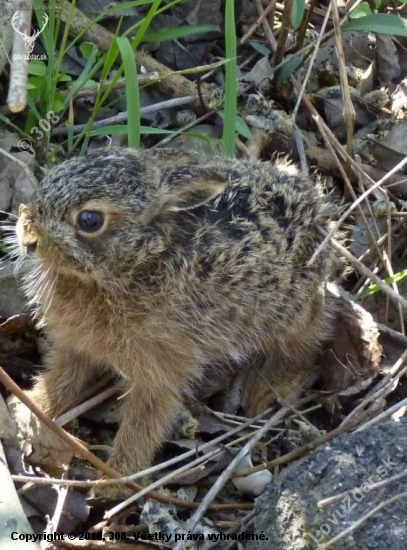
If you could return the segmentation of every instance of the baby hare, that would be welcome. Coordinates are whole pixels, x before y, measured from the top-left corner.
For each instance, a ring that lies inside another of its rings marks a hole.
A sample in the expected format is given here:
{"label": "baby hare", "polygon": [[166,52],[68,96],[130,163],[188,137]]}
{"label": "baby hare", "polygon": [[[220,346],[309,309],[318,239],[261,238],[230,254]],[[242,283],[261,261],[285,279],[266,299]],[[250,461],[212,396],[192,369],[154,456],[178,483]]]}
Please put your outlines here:
{"label": "baby hare", "polygon": [[325,248],[311,266],[306,265],[322,238],[316,226],[328,228],[331,209],[323,197],[320,184],[300,175],[295,167],[283,161],[275,163],[217,158],[202,160],[199,155],[181,153],[167,149],[153,151],[112,148],[93,151],[84,157],[71,159],[54,168],[40,184],[29,206],[21,206],[17,230],[20,247],[27,261],[26,290],[32,304],[36,304],[51,343],[44,374],[37,378],[31,396],[52,417],[77,398],[104,370],[117,374],[123,391],[120,423],[109,464],[126,475],[148,467],[182,406],[183,396],[189,393],[207,365],[220,365],[233,359],[242,362],[263,352],[269,359],[259,375],[254,371],[248,386],[247,411],[251,416],[266,408],[275,397],[271,388],[292,402],[299,395],[303,381],[309,375],[323,339],[328,338],[333,313],[325,298],[324,282],[335,262],[330,248]]}

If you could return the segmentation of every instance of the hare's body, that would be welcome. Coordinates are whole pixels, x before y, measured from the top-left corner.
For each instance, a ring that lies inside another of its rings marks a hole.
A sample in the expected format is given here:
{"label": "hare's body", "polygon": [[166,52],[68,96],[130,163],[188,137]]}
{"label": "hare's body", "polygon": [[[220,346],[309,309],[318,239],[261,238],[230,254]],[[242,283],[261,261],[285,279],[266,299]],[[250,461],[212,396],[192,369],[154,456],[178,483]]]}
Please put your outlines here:
{"label": "hare's body", "polygon": [[321,240],[317,225],[327,228],[329,211],[317,183],[301,177],[291,165],[217,159],[201,164],[198,157],[165,150],[155,152],[114,149],[95,152],[59,165],[43,180],[29,208],[22,207],[18,230],[21,246],[27,248],[33,271],[27,276],[27,293],[39,305],[52,345],[45,373],[37,381],[32,395],[48,413],[55,414],[76,398],[97,373],[105,369],[114,371],[123,381],[122,419],[116,439],[111,464],[125,474],[149,465],[181,405],[183,397],[206,365],[263,352],[270,358],[260,375],[255,372],[248,384],[248,413],[255,413],[266,407],[273,397],[269,384],[286,399],[299,394],[303,379],[309,372],[322,339],[328,336],[330,313],[325,305],[323,284],[332,267],[332,254],[325,249],[310,268],[306,265]]}

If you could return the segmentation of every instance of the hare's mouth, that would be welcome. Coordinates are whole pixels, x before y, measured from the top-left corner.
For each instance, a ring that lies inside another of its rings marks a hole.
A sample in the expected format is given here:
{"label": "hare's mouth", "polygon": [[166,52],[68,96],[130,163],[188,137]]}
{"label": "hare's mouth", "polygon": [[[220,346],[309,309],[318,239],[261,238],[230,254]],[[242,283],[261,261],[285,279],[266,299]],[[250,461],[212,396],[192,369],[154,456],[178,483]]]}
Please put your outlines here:
{"label": "hare's mouth", "polygon": [[67,288],[71,289],[76,287],[83,283],[88,284],[94,280],[88,273],[74,269],[72,265],[55,259],[42,260],[38,255],[32,255],[27,258],[25,264],[27,268],[23,270],[24,289],[30,300],[29,305],[35,307],[39,316],[43,316],[48,310],[52,302],[56,291],[60,291]]}
{"label": "hare's mouth", "polygon": [[57,277],[61,276],[68,277],[75,279],[76,278],[85,281],[89,281],[92,277],[91,271],[87,269],[74,258],[68,258],[62,254],[56,253],[46,258],[41,258],[40,254],[38,257],[38,262],[41,266],[41,271],[48,271],[53,274],[56,274]]}

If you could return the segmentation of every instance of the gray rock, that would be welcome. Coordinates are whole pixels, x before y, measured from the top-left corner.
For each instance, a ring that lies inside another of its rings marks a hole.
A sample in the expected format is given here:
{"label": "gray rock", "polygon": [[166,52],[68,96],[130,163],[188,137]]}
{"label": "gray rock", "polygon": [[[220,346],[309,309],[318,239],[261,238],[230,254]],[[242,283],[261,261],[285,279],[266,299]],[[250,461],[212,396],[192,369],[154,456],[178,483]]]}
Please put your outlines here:
{"label": "gray rock", "polygon": [[210,45],[208,41],[202,40],[203,41],[193,42],[189,41],[187,48],[174,41],[164,43],[160,45],[156,53],[157,60],[174,70],[186,70],[197,66],[197,64],[203,64],[204,59],[206,63],[205,53]]}
{"label": "gray rock", "polygon": [[[12,213],[16,214],[21,203],[27,202],[35,188],[36,181],[32,171],[34,163],[34,156],[27,151],[16,151],[11,153],[12,149],[18,149],[21,142],[20,138],[16,133],[8,132],[3,132],[0,137],[0,148],[15,157],[17,161],[5,155],[0,155],[0,210],[7,212],[11,210]],[[27,168],[26,170],[21,165],[22,162]]]}
{"label": "gray rock", "polygon": [[[27,171],[21,170],[19,174],[15,177],[13,188],[12,207],[11,209],[12,213],[17,214],[21,204],[27,204],[30,200],[31,196],[35,190],[36,186],[36,180],[31,171]],[[29,166],[33,163],[33,156],[26,152],[15,153],[16,157]]]}
{"label": "gray rock", "polygon": [[0,275],[0,318],[7,318],[25,311],[25,302],[23,294],[19,289],[19,285],[14,272],[15,267],[13,263],[3,260],[1,264]]}
{"label": "gray rock", "polygon": [[221,0],[184,0],[174,11],[179,18],[186,21],[190,25],[206,25],[210,24],[219,26],[220,28],[223,24],[223,11],[221,8]]}
{"label": "gray rock", "polygon": [[[407,492],[407,477],[378,489],[372,489],[372,485],[389,479],[407,469],[407,418],[399,422],[391,422],[356,433],[343,435],[334,439],[323,448],[312,453],[305,459],[286,469],[276,483],[270,485],[256,503],[257,513],[254,526],[254,534],[264,533],[265,540],[252,541],[247,544],[247,550],[309,550],[318,549],[381,503],[401,493]],[[332,545],[333,550],[374,550],[407,549],[407,498],[403,497],[390,503],[378,511],[344,537]],[[316,504],[323,499],[349,491],[353,491],[334,503],[321,509]]]}

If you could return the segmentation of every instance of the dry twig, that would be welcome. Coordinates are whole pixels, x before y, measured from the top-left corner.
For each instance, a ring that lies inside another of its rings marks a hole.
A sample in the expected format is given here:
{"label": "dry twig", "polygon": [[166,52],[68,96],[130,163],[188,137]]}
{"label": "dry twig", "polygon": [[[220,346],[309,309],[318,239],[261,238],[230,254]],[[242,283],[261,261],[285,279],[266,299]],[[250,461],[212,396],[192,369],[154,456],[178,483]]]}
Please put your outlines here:
{"label": "dry twig", "polygon": [[[70,445],[76,454],[87,460],[94,466],[100,470],[109,477],[115,479],[118,484],[121,476],[121,474],[109,466],[92,453],[80,442],[52,420],[29,398],[7,374],[1,366],[0,368],[0,382],[10,391],[38,417],[44,424],[64,441]],[[180,499],[170,497],[153,492],[150,492],[147,496],[163,503],[172,504],[184,508],[197,508],[200,504],[190,501],[184,501]],[[126,486],[128,486],[134,490],[139,491],[144,488],[133,481],[131,482],[126,482]],[[236,503],[229,507],[229,505],[216,505],[213,509],[236,509]],[[247,509],[251,509],[252,505],[241,505]]]}
{"label": "dry twig", "polygon": [[26,0],[25,9],[17,10],[13,16],[13,27],[14,31],[13,38],[13,43],[10,70],[9,92],[7,99],[7,103],[9,108],[12,113],[18,113],[25,109],[27,104],[28,76],[28,60],[26,48],[26,42],[21,34],[16,29],[25,27],[27,36],[31,28],[32,10],[32,0]]}

